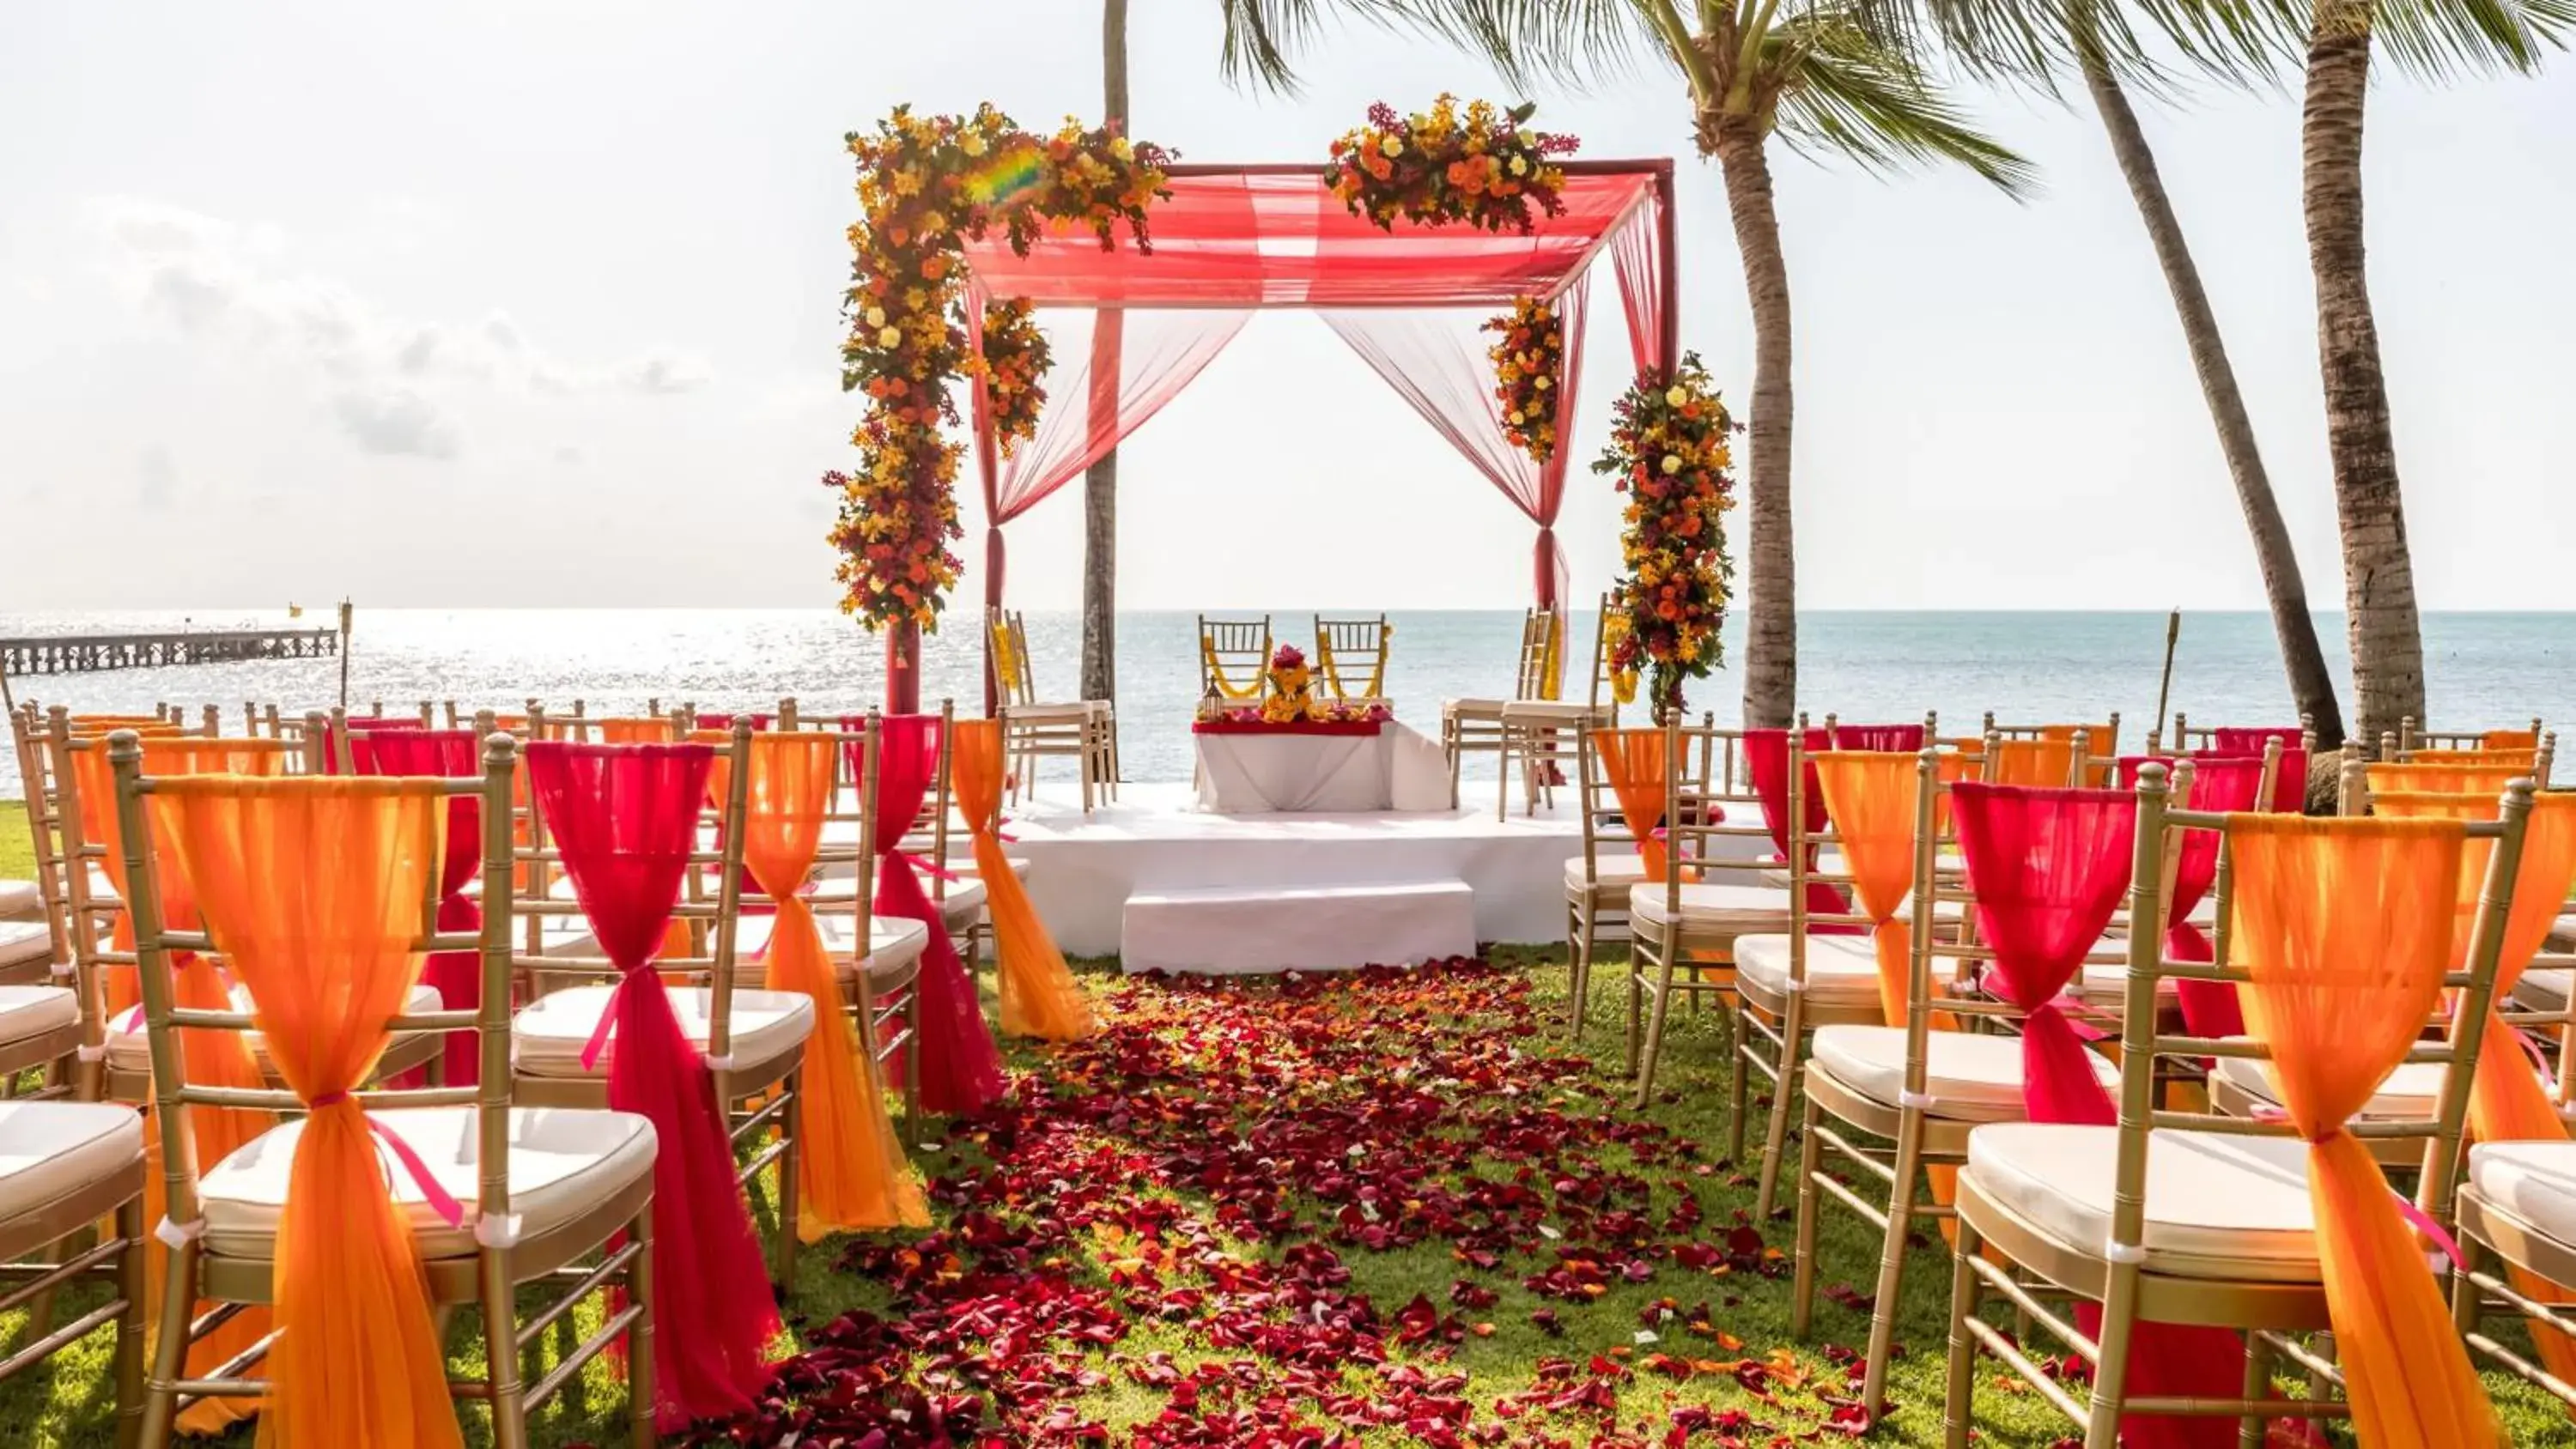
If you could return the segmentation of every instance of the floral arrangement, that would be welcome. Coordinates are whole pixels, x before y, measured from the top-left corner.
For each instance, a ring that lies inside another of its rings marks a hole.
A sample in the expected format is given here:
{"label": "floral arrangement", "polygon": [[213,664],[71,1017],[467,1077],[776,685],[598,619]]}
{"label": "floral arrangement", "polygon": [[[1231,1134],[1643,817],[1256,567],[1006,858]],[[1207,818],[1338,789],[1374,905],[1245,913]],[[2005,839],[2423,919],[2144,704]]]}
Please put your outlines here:
{"label": "floral arrangement", "polygon": [[1616,636],[1611,662],[1614,671],[1650,670],[1650,700],[1659,710],[1680,708],[1684,679],[1705,677],[1721,660],[1720,634],[1733,567],[1726,551],[1721,515],[1735,504],[1728,437],[1736,428],[1698,357],[1692,352],[1667,382],[1644,374],[1614,406],[1612,438],[1593,470],[1616,477],[1616,486],[1629,496],[1623,545],[1624,575],[1616,582],[1611,608],[1626,616],[1626,630]]}
{"label": "floral arrangement", "polygon": [[1045,334],[1035,323],[1033,306],[1026,298],[996,299],[987,305],[983,319],[982,354],[965,358],[965,372],[985,382],[997,444],[1002,457],[1010,457],[1020,442],[1034,438],[1045,393],[1040,382],[1051,364],[1051,350]]}
{"label": "floral arrangement", "polygon": [[1462,221],[1488,231],[1529,233],[1535,228],[1534,210],[1552,216],[1563,214],[1564,172],[1548,158],[1571,154],[1580,144],[1573,136],[1530,131],[1525,124],[1536,108],[1528,103],[1505,111],[1482,99],[1461,106],[1453,95],[1442,93],[1429,111],[1403,116],[1381,101],[1371,106],[1366,123],[1331,144],[1331,190],[1352,212],[1390,230],[1398,217],[1427,226]]}
{"label": "floral arrangement", "polygon": [[1484,323],[1481,330],[1502,335],[1488,351],[1496,370],[1496,399],[1502,409],[1506,437],[1543,465],[1554,453],[1558,439],[1556,423],[1563,380],[1564,324],[1560,313],[1546,301],[1526,296],[1515,299],[1511,310]]}
{"label": "floral arrangement", "polygon": [[1291,645],[1282,644],[1275,650],[1265,675],[1270,691],[1261,708],[1263,720],[1276,723],[1307,719],[1312,708],[1320,703],[1312,694],[1313,672],[1302,651]]}
{"label": "floral arrangement", "polygon": [[[1015,250],[1024,252],[1049,220],[1088,226],[1106,248],[1115,248],[1121,225],[1148,251],[1147,207],[1168,192],[1165,149],[1071,120],[1042,140],[987,104],[970,116],[921,116],[899,107],[871,133],[850,133],[846,144],[856,163],[860,218],[847,231],[855,257],[844,309],[851,329],[843,347],[843,386],[869,400],[851,440],[861,453],[857,468],[823,475],[841,502],[830,539],[841,554],[842,607],[877,627],[908,621],[933,626],[962,565],[947,543],[960,536],[953,487],[962,450],[941,428],[959,421],[951,386],[973,363],[964,322],[962,246],[1000,227]],[[989,317],[985,375],[995,383],[997,431],[1006,450],[1031,433],[1041,405],[1044,346],[1021,306]]]}

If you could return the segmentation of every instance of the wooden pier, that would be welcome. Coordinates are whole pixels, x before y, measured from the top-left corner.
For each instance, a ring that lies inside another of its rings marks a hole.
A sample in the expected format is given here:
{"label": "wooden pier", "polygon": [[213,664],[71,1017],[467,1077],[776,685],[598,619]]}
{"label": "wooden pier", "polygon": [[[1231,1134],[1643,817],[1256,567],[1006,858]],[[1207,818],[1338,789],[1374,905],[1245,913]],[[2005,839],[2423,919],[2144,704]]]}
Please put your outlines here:
{"label": "wooden pier", "polygon": [[0,639],[0,675],[27,676],[264,660],[327,658],[338,655],[339,635],[331,628],[287,630],[183,631],[142,634]]}

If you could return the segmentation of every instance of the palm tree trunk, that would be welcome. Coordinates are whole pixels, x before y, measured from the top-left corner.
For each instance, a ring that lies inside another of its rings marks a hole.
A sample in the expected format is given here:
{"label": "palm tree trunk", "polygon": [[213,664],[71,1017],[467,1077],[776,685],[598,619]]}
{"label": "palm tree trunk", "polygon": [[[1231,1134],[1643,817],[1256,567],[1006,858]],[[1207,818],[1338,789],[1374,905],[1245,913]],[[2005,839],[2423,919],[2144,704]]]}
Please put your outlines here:
{"label": "palm tree trunk", "polygon": [[1748,728],[1786,728],[1795,714],[1797,649],[1791,483],[1792,400],[1790,295],[1762,132],[1752,121],[1729,116],[1713,122],[1714,150],[1721,164],[1744,273],[1755,338],[1755,370],[1749,418],[1748,508],[1749,534],[1744,550],[1748,623],[1743,696],[1743,725]]}
{"label": "palm tree trunk", "polygon": [[2078,37],[2083,73],[2176,305],[2196,371],[2252,537],[2296,709],[2312,721],[2321,749],[2339,748],[2344,738],[2343,720],[2311,614],[2296,553],[2266,472],[2252,425],[2208,297],[2143,132],[2119,82],[2097,52]]}
{"label": "palm tree trunk", "polygon": [[2398,729],[2403,717],[2423,718],[2425,694],[2421,637],[2385,383],[2367,288],[2361,164],[2364,110],[2371,47],[2368,0],[2318,6],[2309,51],[2303,122],[2303,206],[2317,301],[2321,365],[2344,566],[2357,725],[2365,748]]}
{"label": "palm tree trunk", "polygon": [[[1110,700],[1115,698],[1116,528],[1117,453],[1113,447],[1087,468],[1085,479],[1085,558],[1080,699]],[[1103,54],[1106,122],[1124,128],[1128,113],[1127,18],[1128,0],[1103,0]],[[1116,331],[1123,328],[1122,314],[1106,309],[1095,315],[1094,357],[1118,357]],[[1117,378],[1106,378],[1110,397],[1117,393]],[[1103,380],[1095,377],[1095,393]]]}

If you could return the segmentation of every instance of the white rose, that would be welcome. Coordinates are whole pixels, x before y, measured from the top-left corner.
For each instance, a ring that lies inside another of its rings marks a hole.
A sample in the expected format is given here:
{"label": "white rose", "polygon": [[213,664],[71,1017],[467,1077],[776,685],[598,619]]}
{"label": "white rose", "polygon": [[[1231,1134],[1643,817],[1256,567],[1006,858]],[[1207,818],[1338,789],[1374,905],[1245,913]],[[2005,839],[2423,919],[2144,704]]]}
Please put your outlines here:
{"label": "white rose", "polygon": [[969,157],[980,157],[986,151],[986,142],[980,133],[969,132],[960,139],[960,149]]}
{"label": "white rose", "polygon": [[1509,415],[1509,420],[1512,425],[1517,426],[1524,424],[1525,420],[1523,412],[1514,409]]}
{"label": "white rose", "polygon": [[1389,157],[1393,157],[1401,154],[1402,142],[1398,137],[1391,134],[1384,139],[1381,148],[1382,154]]}
{"label": "white rose", "polygon": [[1664,473],[1668,475],[1678,473],[1683,465],[1683,460],[1679,455],[1667,454],[1662,459],[1661,466]]}
{"label": "white rose", "polygon": [[884,326],[878,335],[879,346],[890,349],[899,346],[902,340],[902,334],[899,328],[891,326]]}
{"label": "white rose", "polygon": [[1522,156],[1516,155],[1512,158],[1509,169],[1512,175],[1517,176],[1526,175],[1529,169],[1527,159]]}
{"label": "white rose", "polygon": [[882,308],[872,307],[867,310],[865,315],[866,325],[873,327],[882,327],[886,325],[886,317]]}
{"label": "white rose", "polygon": [[1548,376],[1541,375],[1534,380],[1533,387],[1543,391],[1551,385]]}
{"label": "white rose", "polygon": [[1686,389],[1676,383],[1666,392],[1665,399],[1668,405],[1677,408],[1684,406],[1690,399]]}

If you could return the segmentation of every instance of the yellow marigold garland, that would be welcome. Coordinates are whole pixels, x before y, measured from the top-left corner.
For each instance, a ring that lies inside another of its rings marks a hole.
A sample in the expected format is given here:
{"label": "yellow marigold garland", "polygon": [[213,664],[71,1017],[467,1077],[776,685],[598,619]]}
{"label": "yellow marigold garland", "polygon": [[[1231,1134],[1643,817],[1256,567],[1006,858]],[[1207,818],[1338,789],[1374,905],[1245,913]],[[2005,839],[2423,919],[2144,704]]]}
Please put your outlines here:
{"label": "yellow marigold garland", "polygon": [[[953,489],[962,450],[941,429],[959,421],[951,387],[971,364],[963,311],[963,245],[999,227],[1023,254],[1049,219],[1086,224],[1109,250],[1122,223],[1141,249],[1150,250],[1146,208],[1168,192],[1165,149],[1069,120],[1050,138],[1033,137],[988,103],[969,117],[920,116],[901,106],[871,133],[850,133],[861,216],[847,231],[855,259],[844,307],[851,329],[843,347],[843,386],[869,399],[851,441],[861,452],[857,468],[823,475],[841,502],[829,539],[842,555],[836,574],[846,588],[841,607],[876,628],[907,620],[933,627],[962,565],[947,543],[961,535]],[[996,380],[997,430],[1006,451],[1031,434],[1042,400],[1043,344],[1021,310],[998,307],[999,359],[989,339],[985,366]]]}
{"label": "yellow marigold garland", "polygon": [[1563,214],[1564,172],[1547,158],[1571,153],[1580,145],[1575,137],[1528,130],[1525,124],[1535,107],[1527,104],[1505,111],[1482,99],[1460,106],[1454,95],[1442,93],[1429,111],[1403,116],[1382,101],[1370,106],[1367,125],[1350,131],[1331,145],[1330,189],[1352,212],[1390,230],[1398,217],[1429,226],[1462,221],[1488,231],[1529,233],[1535,228],[1533,208],[1550,216]]}
{"label": "yellow marigold garland", "polygon": [[1557,422],[1563,384],[1564,323],[1560,312],[1546,301],[1527,296],[1516,298],[1510,311],[1483,323],[1481,330],[1502,335],[1488,351],[1496,370],[1496,399],[1502,409],[1505,435],[1542,465],[1552,457],[1558,442]]}
{"label": "yellow marigold garland", "polygon": [[1625,630],[1614,635],[1612,670],[1633,671],[1643,662],[1650,671],[1650,699],[1660,708],[1680,708],[1683,680],[1705,677],[1723,658],[1720,636],[1733,568],[1726,547],[1721,516],[1735,504],[1729,440],[1735,426],[1696,354],[1690,353],[1667,382],[1645,373],[1615,405],[1611,443],[1593,467],[1628,495],[1623,540],[1624,574],[1615,585],[1610,607],[1626,616]]}
{"label": "yellow marigold garland", "polygon": [[990,301],[983,318],[982,357],[968,356],[963,363],[967,375],[984,379],[1000,456],[1010,457],[1020,442],[1034,438],[1045,394],[1041,381],[1051,364],[1051,349],[1045,335],[1035,322],[1033,305],[1025,298]]}

